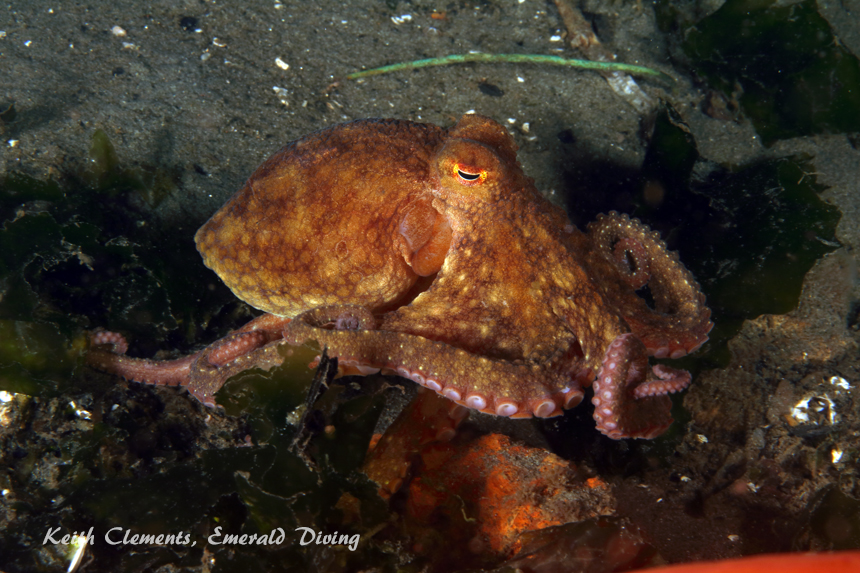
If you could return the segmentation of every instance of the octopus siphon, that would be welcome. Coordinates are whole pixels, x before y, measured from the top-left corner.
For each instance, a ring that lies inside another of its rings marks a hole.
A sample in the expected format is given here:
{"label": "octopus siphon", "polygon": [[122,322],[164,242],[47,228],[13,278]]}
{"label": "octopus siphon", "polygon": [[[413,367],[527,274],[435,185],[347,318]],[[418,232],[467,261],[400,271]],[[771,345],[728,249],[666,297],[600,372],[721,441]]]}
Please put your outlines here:
{"label": "octopus siphon", "polygon": [[87,360],[91,366],[138,382],[183,386],[206,406],[215,407],[214,393],[234,374],[253,367],[268,368],[283,361],[277,347],[315,341],[337,359],[342,374],[395,373],[462,405],[489,414],[516,418],[557,416],[582,402],[585,388],[592,386],[596,428],[611,438],[654,438],[672,424],[670,395],[689,385],[690,373],[662,364],[649,364],[649,358],[679,358],[702,347],[712,327],[704,296],[692,275],[652,230],[636,220],[615,212],[599,216],[583,232],[571,224],[565,212],[545,199],[519,166],[515,141],[497,121],[470,113],[448,129],[407,121],[380,119],[357,120],[318,131],[288,144],[260,165],[240,190],[198,230],[194,239],[204,261],[241,300],[265,313],[199,352],[176,360],[159,361],[127,357],[124,336],[103,330],[92,333]]}

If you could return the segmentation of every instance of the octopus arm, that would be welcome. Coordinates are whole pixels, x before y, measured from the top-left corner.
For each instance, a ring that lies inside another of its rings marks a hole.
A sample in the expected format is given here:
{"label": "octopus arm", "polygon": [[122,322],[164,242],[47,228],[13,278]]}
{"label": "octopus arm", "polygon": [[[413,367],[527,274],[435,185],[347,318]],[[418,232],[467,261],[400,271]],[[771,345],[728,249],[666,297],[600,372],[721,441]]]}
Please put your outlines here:
{"label": "octopus arm", "polygon": [[593,385],[594,395],[592,402],[595,408],[594,417],[599,431],[613,439],[634,438],[651,439],[663,433],[672,423],[670,394],[681,390],[690,384],[691,378],[690,373],[658,364],[649,372],[648,358],[644,345],[633,333],[627,333],[617,337],[607,349],[603,364]]}
{"label": "octopus arm", "polygon": [[129,380],[156,385],[164,385],[175,386],[180,385],[189,378],[191,367],[200,354],[200,352],[177,359],[161,361],[124,356],[128,346],[124,337],[118,333],[106,331],[98,331],[90,335],[90,348],[85,357],[86,363],[95,369],[119,375]]}
{"label": "octopus arm", "polygon": [[[676,253],[669,251],[659,236],[637,220],[613,212],[607,215],[600,215],[595,222],[589,225],[588,233],[604,263],[594,265],[598,269],[607,263],[618,272],[609,272],[602,282],[630,294],[614,298],[619,311],[633,332],[644,344],[650,354],[659,358],[667,357],[678,358],[699,349],[708,339],[708,334],[713,326],[703,293],[690,272],[681,264]],[[635,290],[648,284],[654,303],[654,308],[650,308],[644,299],[635,294]],[[622,281],[626,283],[626,288],[617,284]]]}
{"label": "octopus arm", "polygon": [[339,365],[363,368],[378,368],[399,374],[460,404],[487,413],[510,417],[548,417],[560,415],[563,409],[578,405],[583,394],[579,386],[572,382],[570,373],[550,366],[481,357],[442,342],[411,334],[377,329],[377,321],[367,309],[359,306],[344,305],[314,309],[300,315],[285,329],[284,338],[290,344],[301,344],[311,338],[327,348],[330,355],[338,357]]}
{"label": "octopus arm", "polygon": [[291,320],[266,314],[259,317],[213,344],[193,354],[173,360],[155,360],[129,357],[125,355],[128,345],[124,337],[118,333],[103,331],[94,332],[90,338],[90,348],[86,355],[86,363],[96,369],[118,375],[128,380],[155,385],[183,386],[187,388],[190,394],[208,407],[216,407],[214,395],[230,377],[243,371],[255,367],[267,369],[282,363],[283,359],[277,351],[277,346],[283,343],[282,338],[284,327]]}

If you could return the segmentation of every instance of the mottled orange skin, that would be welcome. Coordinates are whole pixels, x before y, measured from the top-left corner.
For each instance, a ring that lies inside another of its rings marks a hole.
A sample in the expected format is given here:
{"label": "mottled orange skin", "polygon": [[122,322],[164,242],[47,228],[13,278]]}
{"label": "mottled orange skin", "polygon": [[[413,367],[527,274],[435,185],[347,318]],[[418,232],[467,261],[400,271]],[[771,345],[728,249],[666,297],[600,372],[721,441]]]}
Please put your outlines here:
{"label": "mottled orange skin", "polygon": [[[670,425],[668,394],[687,386],[690,374],[663,366],[648,369],[647,355],[679,357],[706,342],[710,315],[694,279],[654,234],[637,221],[613,213],[598,220],[585,234],[571,225],[565,213],[542,197],[517,163],[515,143],[501,125],[485,117],[468,114],[450,129],[396,120],[364,120],[336,126],[295,141],[264,162],[235,196],[199,230],[195,238],[204,260],[242,300],[271,315],[236,332],[227,349],[209,347],[191,369],[189,389],[205,403],[224,380],[207,371],[224,367],[233,355],[247,368],[256,362],[254,355],[276,344],[315,340],[351,372],[394,371],[464,405],[489,413],[514,417],[553,416],[581,401],[584,387],[594,382],[597,427],[611,437],[653,437]],[[98,366],[137,380],[127,358],[125,370],[101,357]],[[657,308],[651,310],[635,290],[647,283]]]}
{"label": "mottled orange skin", "polygon": [[399,299],[418,279],[405,255],[406,244],[398,229],[406,214],[423,200],[428,201],[434,148],[440,147],[444,131],[434,126],[381,120],[349,123],[293,142],[265,161],[245,184],[198,232],[195,239],[206,265],[214,270],[238,297],[254,307],[279,316],[292,317],[310,308],[348,303],[378,309]]}

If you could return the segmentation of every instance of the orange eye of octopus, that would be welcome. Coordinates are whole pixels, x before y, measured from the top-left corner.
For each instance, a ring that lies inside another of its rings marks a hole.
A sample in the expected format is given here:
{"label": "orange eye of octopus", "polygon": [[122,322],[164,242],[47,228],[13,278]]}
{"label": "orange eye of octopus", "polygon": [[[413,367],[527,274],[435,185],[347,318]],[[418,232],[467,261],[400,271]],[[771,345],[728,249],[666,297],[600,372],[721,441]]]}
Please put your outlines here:
{"label": "orange eye of octopus", "polygon": [[476,173],[469,170],[458,164],[455,164],[452,171],[455,177],[457,177],[462,184],[469,185],[477,185],[482,183],[487,177],[487,170],[478,170]]}

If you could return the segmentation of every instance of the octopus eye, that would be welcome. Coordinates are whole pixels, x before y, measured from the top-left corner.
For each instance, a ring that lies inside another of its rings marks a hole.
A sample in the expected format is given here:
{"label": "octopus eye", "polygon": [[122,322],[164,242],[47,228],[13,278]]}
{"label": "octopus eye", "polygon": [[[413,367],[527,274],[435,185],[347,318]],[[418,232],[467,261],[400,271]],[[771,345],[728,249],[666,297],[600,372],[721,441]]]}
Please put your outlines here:
{"label": "octopus eye", "polygon": [[461,165],[455,164],[453,169],[453,173],[460,183],[467,185],[477,185],[483,182],[487,177],[487,171],[482,169],[476,171],[473,169],[465,168]]}
{"label": "octopus eye", "polygon": [[462,170],[458,169],[457,173],[460,178],[468,181],[472,181],[476,180],[481,177],[481,173],[468,173]]}

